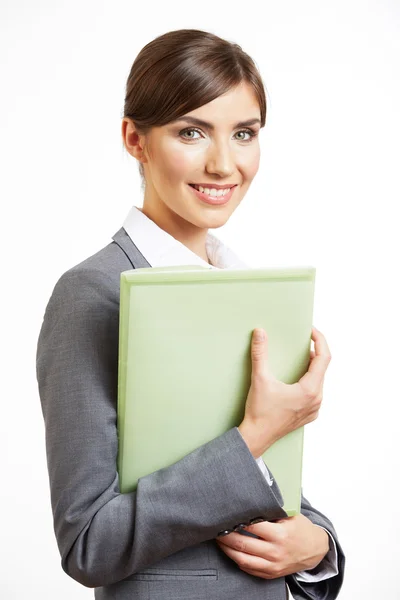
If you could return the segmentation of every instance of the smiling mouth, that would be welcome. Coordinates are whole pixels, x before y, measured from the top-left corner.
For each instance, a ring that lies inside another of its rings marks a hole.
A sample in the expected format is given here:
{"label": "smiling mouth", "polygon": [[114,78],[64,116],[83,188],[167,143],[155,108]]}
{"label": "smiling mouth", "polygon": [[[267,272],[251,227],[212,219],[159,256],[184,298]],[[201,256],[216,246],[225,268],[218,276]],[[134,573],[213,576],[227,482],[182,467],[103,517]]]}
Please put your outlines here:
{"label": "smiling mouth", "polygon": [[191,183],[187,185],[189,185],[193,188],[199,192],[211,197],[212,198],[221,198],[227,195],[231,192],[232,188],[236,187],[237,183],[230,186],[224,187],[215,187],[211,185],[207,186],[203,186],[196,184]]}
{"label": "smiling mouth", "polygon": [[217,192],[216,188],[204,188],[201,186],[196,186],[196,184],[188,184],[193,190],[198,199],[204,203],[208,205],[219,206],[223,206],[229,203],[231,198],[235,191],[236,185],[229,188],[222,189],[220,188]]}

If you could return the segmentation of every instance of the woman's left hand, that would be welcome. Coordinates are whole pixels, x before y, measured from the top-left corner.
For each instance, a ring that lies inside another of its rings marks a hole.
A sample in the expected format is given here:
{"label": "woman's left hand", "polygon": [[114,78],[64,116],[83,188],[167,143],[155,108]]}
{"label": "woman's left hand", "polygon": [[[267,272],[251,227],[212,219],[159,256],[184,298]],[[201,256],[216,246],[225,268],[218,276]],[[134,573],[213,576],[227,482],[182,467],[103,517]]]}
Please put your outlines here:
{"label": "woman's left hand", "polygon": [[237,563],[240,569],[252,575],[267,579],[273,579],[316,567],[322,560],[329,550],[329,537],[326,531],[313,523],[305,515],[300,514],[273,522],[266,521],[244,527],[247,530],[263,539],[258,539],[234,532],[222,537],[217,537],[216,542],[224,553]]}

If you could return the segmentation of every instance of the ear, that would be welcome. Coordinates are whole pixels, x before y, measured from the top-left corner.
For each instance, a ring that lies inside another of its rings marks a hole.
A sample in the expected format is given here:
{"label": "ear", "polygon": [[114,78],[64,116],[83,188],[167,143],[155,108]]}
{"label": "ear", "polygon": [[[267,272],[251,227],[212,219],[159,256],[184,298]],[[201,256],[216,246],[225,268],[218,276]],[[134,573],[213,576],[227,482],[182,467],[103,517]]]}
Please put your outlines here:
{"label": "ear", "polygon": [[128,152],[141,163],[147,162],[144,151],[144,146],[145,136],[139,134],[135,125],[133,121],[129,117],[125,117],[122,119],[121,130],[122,136],[125,147]]}

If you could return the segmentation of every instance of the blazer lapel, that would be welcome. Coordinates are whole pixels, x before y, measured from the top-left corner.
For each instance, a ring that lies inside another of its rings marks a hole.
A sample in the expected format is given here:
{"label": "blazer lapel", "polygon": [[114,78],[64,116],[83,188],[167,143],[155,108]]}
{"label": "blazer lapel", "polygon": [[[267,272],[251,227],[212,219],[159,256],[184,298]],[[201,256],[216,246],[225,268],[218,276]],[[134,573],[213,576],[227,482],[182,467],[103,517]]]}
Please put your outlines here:
{"label": "blazer lapel", "polygon": [[151,267],[150,263],[146,259],[139,250],[133,242],[123,227],[122,227],[111,237],[114,241],[124,252],[134,268],[142,268]]}

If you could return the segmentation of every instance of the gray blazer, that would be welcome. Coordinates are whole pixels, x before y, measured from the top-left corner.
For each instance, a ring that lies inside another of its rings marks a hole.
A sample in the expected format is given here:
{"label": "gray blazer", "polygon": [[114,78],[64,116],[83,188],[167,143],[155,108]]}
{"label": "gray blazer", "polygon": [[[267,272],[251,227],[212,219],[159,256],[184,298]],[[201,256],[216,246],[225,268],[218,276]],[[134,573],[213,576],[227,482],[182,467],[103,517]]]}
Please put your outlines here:
{"label": "gray blazer", "polygon": [[[176,463],[140,479],[136,492],[121,495],[116,471],[117,449],[116,410],[117,394],[120,273],[125,270],[150,266],[122,227],[104,248],[64,273],[57,282],[46,308],[37,344],[37,379],[45,425],[47,458],[55,533],[64,571],[85,586],[95,588],[94,597],[99,600],[207,600],[286,600],[285,578],[267,580],[247,574],[218,547],[214,539],[220,532],[259,517],[272,521],[287,516],[282,507],[282,497],[275,481],[272,486],[268,485],[236,426],[200,447]],[[339,559],[339,575],[317,583],[303,583],[288,575],[286,579],[294,598],[331,600],[337,597],[343,580],[345,558],[332,523],[302,496],[302,513],[314,522],[326,528],[335,538]]]}

